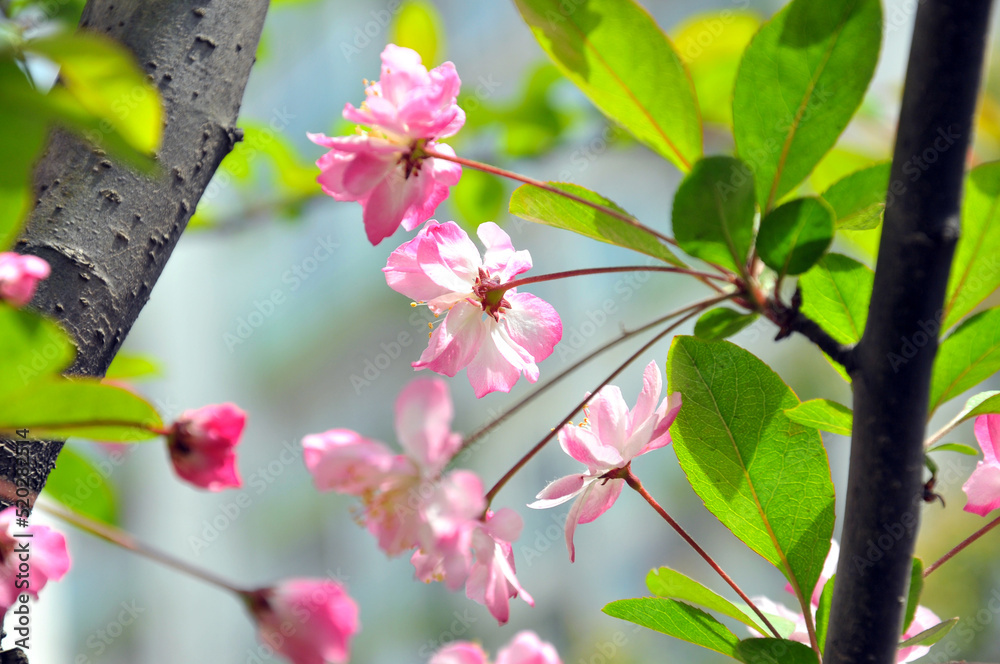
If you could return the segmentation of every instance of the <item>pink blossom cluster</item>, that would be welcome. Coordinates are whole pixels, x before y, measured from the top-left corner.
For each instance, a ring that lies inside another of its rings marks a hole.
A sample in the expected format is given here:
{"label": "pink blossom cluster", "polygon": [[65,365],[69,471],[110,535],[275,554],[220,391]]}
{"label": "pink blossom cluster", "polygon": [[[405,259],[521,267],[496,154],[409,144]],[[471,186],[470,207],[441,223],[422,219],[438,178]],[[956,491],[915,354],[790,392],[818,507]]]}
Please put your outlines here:
{"label": "pink blossom cluster", "polygon": [[29,303],[34,295],[39,281],[46,279],[50,273],[50,266],[44,259],[31,255],[23,255],[13,252],[0,252],[0,299],[7,302],[15,307],[22,307]]}
{"label": "pink blossom cluster", "polygon": [[[808,631],[803,613],[794,611],[781,604],[766,597],[754,597],[753,602],[765,613],[786,620],[794,625],[791,632],[784,638],[806,644],[810,643]],[[833,541],[810,601],[812,614],[814,621],[823,589],[828,581],[835,575],[840,553],[839,544]],[[899,641],[904,641],[940,623],[940,618],[929,609],[921,605],[916,610],[912,622]],[[930,651],[929,646],[908,646],[897,651],[897,664],[918,660]],[[793,594],[791,585],[787,584],[785,590]]]}
{"label": "pink blossom cluster", "polygon": [[403,244],[391,254],[384,270],[388,286],[427,307],[437,316],[445,317],[430,335],[429,345],[412,367],[454,376],[464,368],[478,399],[493,391],[509,392],[522,374],[533,384],[539,377],[537,362],[549,356],[563,334],[561,320],[553,307],[539,297],[504,286],[533,265],[528,251],[515,251],[508,234],[493,222],[480,224],[476,232],[486,249],[484,256],[465,232],[454,222],[439,223],[433,220],[423,227],[415,238]]}
{"label": "pink blossom cluster", "polygon": [[360,628],[358,606],[338,582],[328,579],[292,578],[276,586],[247,593],[245,598],[257,624],[260,638],[264,643],[296,664],[323,664],[327,662],[342,664],[350,659],[350,641]]}
{"label": "pink blossom cluster", "polygon": [[437,206],[448,196],[450,186],[458,184],[462,168],[454,162],[427,157],[424,149],[455,157],[454,150],[437,141],[453,135],[465,124],[465,114],[456,102],[461,83],[453,64],[449,61],[428,72],[416,51],[389,43],[381,54],[381,79],[367,86],[365,100],[359,109],[346,103],[343,118],[359,125],[355,136],[329,137],[322,134],[308,134],[311,141],[331,149],[316,162],[321,171],[318,181],[327,194],[340,201],[357,201],[362,205],[364,223],[368,240],[375,245],[394,233],[401,223],[406,230],[413,230],[432,215]]}
{"label": "pink blossom cluster", "polygon": [[304,460],[318,490],[358,496],[362,502],[360,521],[377,538],[380,548],[390,556],[413,550],[411,558],[418,579],[442,581],[451,591],[465,586],[467,597],[485,605],[502,625],[509,619],[509,598],[519,595],[531,605],[533,601],[516,580],[512,544],[520,535],[522,520],[512,509],[488,511],[481,480],[474,472],[458,469],[443,475],[444,468],[463,444],[460,435],[451,431],[453,408],[447,386],[441,379],[415,379],[400,393],[395,406],[396,434],[404,453],[395,455],[386,445],[346,429],[335,429],[303,438]]}
{"label": "pink blossom cluster", "polygon": [[[541,640],[534,631],[521,631],[503,648],[498,651],[495,664],[563,664],[554,646]],[[478,644],[466,641],[457,641],[444,646],[433,655],[429,664],[489,664],[489,657]]]}
{"label": "pink blossom cluster", "polygon": [[577,525],[594,521],[614,504],[626,483],[623,478],[606,476],[629,465],[634,458],[669,444],[671,440],[669,430],[681,407],[681,394],[676,392],[660,402],[662,383],[661,374],[654,360],[644,369],[643,386],[634,408],[629,410],[618,387],[609,385],[598,391],[585,408],[585,424],[564,426],[558,433],[560,445],[567,454],[587,466],[586,472],[564,476],[550,483],[536,496],[537,500],[527,506],[537,509],[551,508],[576,498],[567,516],[565,538],[571,561],[575,560],[574,534]]}
{"label": "pink blossom cluster", "polygon": [[[19,511],[13,505],[0,512],[0,616],[15,604],[20,594],[27,594],[37,599],[39,593],[49,581],[58,581],[66,574],[71,564],[64,535],[46,526],[33,524],[15,529]],[[30,547],[29,552],[24,551],[26,546]]]}

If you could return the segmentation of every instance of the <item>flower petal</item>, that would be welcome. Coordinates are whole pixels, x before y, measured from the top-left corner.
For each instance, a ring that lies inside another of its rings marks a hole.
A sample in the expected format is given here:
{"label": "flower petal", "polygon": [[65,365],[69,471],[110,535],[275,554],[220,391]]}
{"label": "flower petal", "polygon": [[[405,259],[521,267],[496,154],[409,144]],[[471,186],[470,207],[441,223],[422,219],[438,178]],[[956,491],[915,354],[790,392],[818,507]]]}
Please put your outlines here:
{"label": "flower petal", "polygon": [[962,487],[968,498],[967,503],[963,510],[983,516],[1000,507],[1000,464],[980,461],[969,478]]}
{"label": "flower petal", "polygon": [[411,364],[416,369],[428,368],[438,373],[453,377],[475,358],[488,332],[483,322],[480,308],[463,301],[454,305],[440,325],[432,333],[429,344],[417,362]]}
{"label": "flower petal", "polygon": [[512,306],[502,314],[501,322],[512,340],[529,354],[535,363],[540,362],[548,357],[562,337],[562,325],[559,315],[549,303],[531,294],[508,291],[505,296]]}
{"label": "flower petal", "polygon": [[974,432],[978,442],[984,454],[984,460],[988,463],[997,464],[1000,457],[1000,415],[996,414],[991,414],[987,415],[982,415],[975,419]]}
{"label": "flower petal", "polygon": [[545,509],[563,504],[578,495],[584,488],[588,475],[577,474],[565,476],[550,483],[536,496],[537,500],[526,506],[533,509]]}
{"label": "flower petal", "polygon": [[608,470],[622,466],[625,461],[618,450],[610,445],[606,445],[598,438],[593,430],[578,426],[568,425],[559,430],[558,437],[562,449],[574,459],[586,465],[592,474],[602,474]]}
{"label": "flower petal", "polygon": [[404,450],[430,475],[436,474],[448,463],[461,444],[461,438],[450,431],[454,412],[447,383],[441,379],[429,378],[419,378],[410,382],[398,396],[395,407],[396,436]]}

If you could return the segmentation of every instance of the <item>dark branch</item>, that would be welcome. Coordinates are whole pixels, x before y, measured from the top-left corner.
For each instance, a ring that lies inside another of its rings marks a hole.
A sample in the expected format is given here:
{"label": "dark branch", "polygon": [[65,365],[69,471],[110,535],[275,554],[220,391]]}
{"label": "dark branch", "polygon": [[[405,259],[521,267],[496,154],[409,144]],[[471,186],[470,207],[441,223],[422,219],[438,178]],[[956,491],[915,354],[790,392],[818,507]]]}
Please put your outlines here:
{"label": "dark branch", "polygon": [[801,291],[797,289],[791,307],[787,307],[775,298],[768,302],[767,317],[781,328],[775,338],[776,342],[794,333],[799,333],[811,341],[832,359],[843,366],[849,374],[854,368],[854,346],[843,344],[837,341],[815,322],[801,312]]}
{"label": "dark branch", "polygon": [[[36,205],[15,250],[40,256],[52,265],[52,276],[41,285],[31,306],[61,322],[71,332],[79,349],[72,373],[101,377],[129,332],[219,163],[239,138],[235,123],[267,10],[268,0],[89,0],[80,25],[119,40],[132,50],[164,97],[166,116],[162,146],[158,154],[163,173],[153,180],[117,164],[72,133],[53,131],[46,154],[35,169]],[[63,443],[57,441],[31,442],[29,462],[19,470],[13,450],[0,446],[0,504],[7,505],[7,487],[26,482],[33,499],[42,488]],[[116,108],[128,113],[127,100]]]}
{"label": "dark branch", "polygon": [[[990,0],[923,0],[918,9],[891,172],[890,188],[867,325],[854,354],[854,425],[842,544],[825,653],[828,664],[895,663],[922,497],[923,448],[931,372],[938,341],[932,337],[909,360],[899,361],[900,345],[921,332],[920,325],[939,318],[958,234],[961,190],[989,23]],[[917,181],[911,177],[915,164],[920,169]]]}

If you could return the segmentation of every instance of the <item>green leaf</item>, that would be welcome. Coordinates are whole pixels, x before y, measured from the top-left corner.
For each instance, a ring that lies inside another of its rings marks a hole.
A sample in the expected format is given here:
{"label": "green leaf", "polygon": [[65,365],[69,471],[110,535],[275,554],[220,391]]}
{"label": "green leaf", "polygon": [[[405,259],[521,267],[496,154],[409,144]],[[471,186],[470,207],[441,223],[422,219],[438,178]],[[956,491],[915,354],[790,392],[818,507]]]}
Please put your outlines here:
{"label": "green leaf", "polygon": [[34,201],[31,189],[33,165],[40,154],[46,135],[46,125],[29,109],[23,108],[18,102],[18,98],[31,95],[38,96],[30,87],[24,76],[13,63],[0,59],[0,163],[4,164],[0,170],[0,251],[5,251],[13,244]]}
{"label": "green leaf", "polygon": [[734,88],[734,131],[738,154],[755,167],[757,199],[763,211],[770,210],[782,196],[796,187],[835,143],[860,105],[877,63],[881,36],[881,9],[879,0],[833,0],[826,2],[795,0],[765,24],[751,42],[741,61]]}
{"label": "green leaf", "polygon": [[933,414],[940,405],[982,382],[1000,370],[1000,308],[994,308],[982,312],[966,320],[940,344],[932,372],[929,414]]}
{"label": "green leaf", "polygon": [[960,320],[1000,286],[1000,161],[979,165],[967,175],[963,196],[961,218],[962,229],[955,253],[946,294],[942,330],[947,330]]}
{"label": "green leaf", "polygon": [[837,230],[868,230],[876,228],[881,224],[884,213],[889,181],[891,162],[883,162],[855,172],[841,179],[832,185],[822,194],[822,198],[830,205],[835,214],[835,225]]}
{"label": "green leaf", "polygon": [[406,0],[398,9],[390,30],[388,42],[403,47],[411,48],[419,54],[424,65],[429,68],[435,66],[439,61],[440,54],[444,52],[442,21],[434,5],[422,0]]}
{"label": "green leaf", "polygon": [[821,653],[824,652],[827,631],[829,626],[829,619],[832,603],[832,597],[836,575],[834,574],[825,584],[821,594],[816,612],[816,629],[817,641]]}
{"label": "green leaf", "polygon": [[817,664],[818,659],[814,651],[807,645],[797,642],[788,640],[751,638],[741,641],[737,649],[736,657],[741,661],[753,664]]}
{"label": "green leaf", "polygon": [[116,380],[131,380],[143,378],[152,378],[162,375],[162,369],[158,361],[153,357],[144,355],[124,352],[119,352],[112,361],[105,375],[105,379]]}
{"label": "green leaf", "polygon": [[919,633],[899,644],[898,649],[915,646],[929,646],[934,644],[941,640],[959,621],[959,617],[954,617]]}
{"label": "green leaf", "polygon": [[905,634],[913,621],[919,602],[923,587],[924,582],[922,561],[918,558],[914,557],[912,563],[911,573],[903,624],[901,630],[901,634]]}
{"label": "green leaf", "polygon": [[[530,185],[523,185],[513,192],[510,202],[510,213],[531,221],[575,232],[590,238],[636,251],[678,266],[685,266],[657,237],[650,232],[632,225],[620,219],[568,198]],[[628,214],[613,202],[596,193],[574,184],[550,182],[553,186],[587,200],[612,209],[623,214]]]}
{"label": "green leaf", "polygon": [[929,453],[939,451],[947,451],[959,453],[968,456],[979,456],[980,452],[975,448],[965,444],[951,442],[949,443],[943,443],[932,446],[926,450]]}
{"label": "green leaf", "polygon": [[746,47],[760,26],[761,20],[755,13],[727,10],[698,14],[672,29],[675,47],[691,74],[703,120],[732,127],[732,92],[740,59]]}
{"label": "green leaf", "polygon": [[[67,445],[60,451],[55,467],[47,478],[42,495],[58,502],[68,508],[83,515],[108,524],[115,524],[117,520],[117,498],[113,486],[108,482],[108,478],[113,469],[112,461],[108,460],[102,461],[100,468],[85,455],[79,452],[71,445]],[[121,452],[113,452],[117,457],[120,464]]]}
{"label": "green leaf", "polygon": [[817,323],[839,343],[847,344],[858,343],[865,328],[874,275],[870,268],[848,257],[838,254],[828,254],[818,261],[816,265],[800,277],[799,282],[803,299],[802,312]]}
{"label": "green leaf", "polygon": [[139,396],[125,389],[100,383],[94,379],[50,377],[38,379],[22,390],[6,395],[0,402],[0,432],[29,428],[31,438],[40,439],[49,437],[62,439],[72,436],[116,442],[127,442],[147,439],[157,436],[146,428],[162,428],[163,424],[155,408]]}
{"label": "green leaf", "polygon": [[736,334],[749,325],[756,321],[758,317],[758,313],[743,313],[730,309],[721,307],[708,311],[701,315],[695,324],[694,333],[697,337],[707,340],[720,340]]}
{"label": "green leaf", "polygon": [[467,229],[473,229],[483,222],[498,219],[503,212],[505,189],[502,180],[497,176],[472,169],[466,169],[460,181],[452,190],[451,199],[460,216],[464,222],[463,227]]}
{"label": "green leaf", "polygon": [[299,155],[285,136],[263,123],[241,120],[239,125],[244,133],[244,139],[235,145],[233,149],[220,164],[220,168],[238,180],[249,181],[254,171],[254,164],[259,163],[259,157],[263,156],[271,163],[280,189],[288,194],[304,196],[315,196],[319,190],[316,185],[316,169],[313,164]]}
{"label": "green leaf", "polygon": [[748,546],[778,568],[790,582],[801,605],[807,606],[830,546],[834,519],[834,491],[827,456],[817,431],[789,420],[783,412],[800,404],[798,398],[770,368],[747,351],[726,341],[709,342],[681,335],[674,340],[667,359],[667,377],[671,392],[683,393],[684,404],[672,428],[674,450],[691,485],[712,513]]}
{"label": "green leaf", "polygon": [[753,194],[753,176],[748,166],[740,160],[724,156],[713,156],[698,161],[679,186],[674,199],[672,214],[673,232],[680,247],[692,256],[733,269],[742,273],[753,241],[755,208]]}
{"label": "green leaf", "polygon": [[777,272],[779,276],[802,274],[812,267],[827,251],[833,239],[834,229],[833,211],[821,198],[807,197],[793,200],[781,205],[763,217],[757,239],[758,253],[765,264]]}
{"label": "green leaf", "polygon": [[637,139],[686,172],[702,153],[702,133],[694,86],[672,44],[646,11],[632,0],[589,0],[583,5],[575,5],[568,10],[560,0],[515,0],[516,5],[542,47],[565,75],[607,116],[630,131]]}
{"label": "green leaf", "polygon": [[614,601],[606,605],[602,610],[606,614],[689,642],[734,658],[739,640],[734,634],[710,615],[690,605],[670,599],[647,597]]}
{"label": "green leaf", "polygon": [[162,103],[158,92],[135,61],[131,53],[117,42],[101,35],[90,32],[58,33],[30,41],[25,44],[25,50],[47,57],[60,66],[59,79],[62,85],[55,90],[62,90],[92,116],[103,121],[104,132],[117,134],[125,144],[146,157],[153,157],[160,144],[164,120]]}
{"label": "green leaf", "polygon": [[787,417],[791,420],[809,427],[841,435],[850,436],[852,432],[853,416],[852,410],[848,407],[828,399],[815,399],[804,402],[793,408],[784,411]]}
{"label": "green leaf", "polygon": [[668,567],[660,567],[659,569],[650,571],[646,578],[647,588],[656,596],[694,604],[720,613],[736,620],[764,634],[768,632],[749,607],[739,607],[696,581]]}
{"label": "green leaf", "polygon": [[1000,391],[991,390],[979,393],[969,398],[962,410],[956,418],[958,423],[985,414],[996,414],[1000,413]]}
{"label": "green leaf", "polygon": [[0,302],[0,395],[23,387],[39,376],[58,374],[71,364],[75,356],[76,348],[69,336],[58,324],[30,310],[13,308],[8,303]]}

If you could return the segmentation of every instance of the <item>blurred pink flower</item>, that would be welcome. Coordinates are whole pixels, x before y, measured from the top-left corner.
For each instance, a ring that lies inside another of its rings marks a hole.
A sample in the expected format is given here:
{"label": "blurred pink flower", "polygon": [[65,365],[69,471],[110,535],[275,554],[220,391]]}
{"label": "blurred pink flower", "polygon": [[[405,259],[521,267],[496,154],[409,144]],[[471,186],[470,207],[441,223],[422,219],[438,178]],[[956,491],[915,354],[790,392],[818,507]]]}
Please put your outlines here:
{"label": "blurred pink flower", "polygon": [[636,457],[669,444],[671,439],[668,431],[681,407],[681,393],[672,394],[657,405],[662,387],[661,374],[655,362],[651,362],[644,370],[643,388],[633,408],[630,412],[618,387],[605,385],[584,409],[587,420],[579,426],[565,426],[558,433],[560,444],[566,453],[587,466],[587,472],[565,476],[550,483],[536,496],[537,500],[527,506],[537,509],[551,508],[576,498],[567,516],[565,535],[571,561],[575,560],[574,534],[577,524],[592,522],[613,505],[625,485],[625,479],[603,477],[609,472],[623,468]]}
{"label": "blurred pink flower", "polygon": [[[534,631],[520,631],[497,655],[496,664],[563,664],[554,646],[541,640]],[[471,642],[458,641],[450,643],[439,650],[432,656],[429,664],[489,664],[488,656],[479,645]]]}
{"label": "blurred pink flower", "polygon": [[350,641],[360,628],[357,605],[340,584],[328,579],[298,579],[287,580],[276,586],[255,591],[248,595],[250,608],[257,622],[261,640],[296,664],[322,664],[329,662],[340,664],[350,659]]}
{"label": "blurred pink flower", "polygon": [[382,52],[381,79],[366,88],[366,98],[360,109],[346,103],[343,118],[359,124],[357,136],[329,137],[322,134],[308,134],[310,140],[331,150],[316,162],[321,170],[318,180],[325,193],[340,201],[358,201],[362,204],[364,224],[369,241],[374,245],[393,234],[400,224],[410,231],[430,217],[439,203],[448,196],[450,186],[458,184],[462,168],[454,162],[427,157],[422,150],[427,149],[454,156],[452,148],[435,141],[455,134],[464,124],[465,114],[456,104],[460,81],[453,64],[449,61],[428,72],[416,51],[390,44]]}
{"label": "blurred pink flower", "polygon": [[983,516],[1000,506],[1000,434],[1000,414],[980,415],[975,421],[974,427],[975,435],[985,458],[978,462],[977,466],[963,487],[968,499],[964,510]]}
{"label": "blurred pink flower", "polygon": [[427,305],[435,315],[447,314],[439,326],[431,333],[428,347],[413,365],[416,369],[426,368],[452,377],[465,367],[477,398],[494,391],[509,392],[522,373],[532,383],[538,379],[539,371],[536,363],[548,357],[562,336],[562,324],[552,305],[531,294],[520,293],[514,288],[504,291],[494,290],[532,267],[528,251],[515,251],[507,234],[492,222],[480,224],[476,233],[487,249],[483,256],[465,232],[454,222],[439,223],[432,220],[415,237],[398,248],[390,255],[385,271],[388,285],[398,292]]}
{"label": "blurred pink flower", "polygon": [[411,559],[416,570],[417,578],[424,581],[441,580],[451,590],[457,590],[466,582],[472,562],[472,544],[474,533],[482,524],[480,519],[486,507],[482,482],[474,472],[463,470],[456,470],[442,479],[426,502],[422,505],[421,510],[426,527],[422,529],[420,547]]}
{"label": "blurred pink flower", "polygon": [[519,595],[529,606],[534,606],[534,600],[520,584],[516,578],[512,543],[518,539],[523,526],[522,518],[510,508],[502,508],[495,513],[491,512],[486,515],[486,520],[472,535],[472,545],[475,555],[475,561],[470,570],[466,588],[467,597],[485,606],[501,626],[509,620],[509,599]]}
{"label": "blurred pink flower", "polygon": [[15,307],[21,307],[27,304],[33,298],[38,282],[48,277],[51,271],[49,264],[44,259],[31,255],[23,255],[13,252],[1,252],[0,257],[0,298]]}
{"label": "blurred pink flower", "polygon": [[304,458],[307,469],[312,474],[316,488],[321,491],[334,491],[349,495],[362,496],[379,489],[386,480],[390,470],[394,466],[395,455],[382,443],[364,437],[353,431],[345,429],[333,429],[322,433],[308,435],[303,438]]}
{"label": "blurred pink flower", "polygon": [[171,460],[178,475],[183,479],[194,485],[214,492],[242,486],[238,473],[234,448],[238,443],[245,424],[246,414],[234,404],[226,403],[219,405],[211,405],[186,411],[173,423],[168,436],[168,446]]}
{"label": "blurred pink flower", "polygon": [[[15,529],[18,511],[16,507],[12,506],[0,511],[0,615],[16,603],[19,594],[29,594],[37,599],[39,591],[50,581],[59,581],[70,568],[70,560],[64,536],[60,533],[44,525],[17,526],[17,532],[29,534],[30,537],[15,537]],[[29,576],[18,579],[20,565],[26,562],[30,564]]]}

